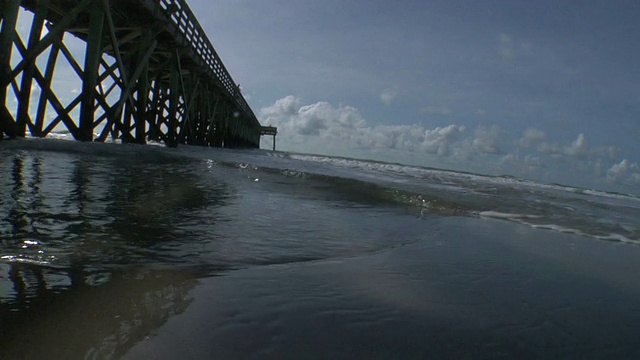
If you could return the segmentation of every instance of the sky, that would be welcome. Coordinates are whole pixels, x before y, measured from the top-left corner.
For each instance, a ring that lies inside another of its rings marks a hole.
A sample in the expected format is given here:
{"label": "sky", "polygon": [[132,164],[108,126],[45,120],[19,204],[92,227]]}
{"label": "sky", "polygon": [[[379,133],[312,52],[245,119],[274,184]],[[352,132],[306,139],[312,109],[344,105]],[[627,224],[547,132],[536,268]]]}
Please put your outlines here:
{"label": "sky", "polygon": [[[276,0],[187,0],[233,78],[263,125],[278,126],[277,150],[368,159],[493,175],[507,175],[544,182],[640,194],[640,48],[637,44],[640,33],[640,2],[636,0],[589,1],[429,0],[412,1]],[[74,98],[81,87],[77,77],[60,74],[53,79],[54,85],[69,89],[68,99]],[[262,148],[272,148],[270,135],[262,140]],[[84,45],[77,40],[68,47],[82,51]],[[23,33],[29,33],[27,20],[19,26]]]}
{"label": "sky", "polygon": [[[234,1],[191,0],[187,1],[262,124],[278,126],[278,150],[362,158],[496,175],[509,175],[541,181],[640,194],[640,47],[636,46],[640,28],[640,1],[509,1],[505,0],[459,1],[238,0]],[[269,148],[271,139],[265,136],[262,147]]]}

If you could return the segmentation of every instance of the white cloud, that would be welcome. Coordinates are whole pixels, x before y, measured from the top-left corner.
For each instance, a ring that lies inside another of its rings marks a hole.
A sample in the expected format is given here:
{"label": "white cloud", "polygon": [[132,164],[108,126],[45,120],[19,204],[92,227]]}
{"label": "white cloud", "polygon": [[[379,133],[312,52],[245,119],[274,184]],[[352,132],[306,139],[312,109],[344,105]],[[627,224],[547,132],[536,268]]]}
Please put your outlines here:
{"label": "white cloud", "polygon": [[590,147],[584,133],[580,133],[573,141],[565,143],[549,143],[547,134],[542,130],[531,128],[525,130],[520,138],[509,140],[507,132],[497,125],[480,125],[470,134],[463,125],[454,124],[432,128],[425,127],[421,124],[393,125],[369,125],[357,108],[349,106],[336,106],[324,101],[303,105],[298,97],[288,96],[259,111],[261,123],[278,127],[279,146],[282,150],[365,158],[493,174],[507,174],[541,181],[590,186],[597,184],[614,189],[640,184],[640,169],[637,164],[627,160],[612,165],[611,158],[616,152],[615,147]]}
{"label": "white cloud", "polygon": [[397,91],[394,89],[389,88],[384,90],[383,91],[380,95],[380,99],[384,104],[389,105],[394,101],[397,96]]}
{"label": "white cloud", "polygon": [[611,182],[617,183],[628,184],[640,184],[640,167],[637,163],[633,163],[625,159],[610,167],[607,171],[607,180]]}
{"label": "white cloud", "polygon": [[559,157],[564,157],[588,160],[593,160],[601,158],[605,158],[614,159],[617,152],[616,148],[612,146],[606,147],[590,147],[584,133],[580,133],[574,141],[567,145],[559,143],[553,143],[544,141],[546,137],[543,132],[538,132],[537,130],[527,131],[524,137],[519,140],[518,145],[522,147],[529,147],[537,144],[537,151]]}
{"label": "white cloud", "polygon": [[499,36],[499,41],[498,54],[504,61],[511,62],[515,59],[515,52],[512,37],[506,34],[502,33]]}
{"label": "white cloud", "polygon": [[460,138],[462,133],[465,131],[465,127],[453,124],[443,128],[439,127],[435,129],[425,131],[425,138],[421,146],[421,147],[425,152],[442,156],[449,155],[451,144]]}
{"label": "white cloud", "polygon": [[516,142],[519,146],[524,148],[528,148],[532,146],[538,145],[546,141],[546,135],[543,131],[533,128],[529,128],[525,130],[523,136]]}
{"label": "white cloud", "polygon": [[[290,145],[300,144],[309,145],[316,140],[318,145],[326,147],[340,147],[376,150],[393,150],[447,156],[451,153],[452,144],[459,140],[466,127],[453,124],[433,129],[428,129],[421,125],[388,125],[368,126],[366,121],[355,107],[343,106],[336,107],[327,102],[319,102],[309,105],[300,106],[300,100],[292,95],[276,101],[273,105],[263,108],[260,112],[261,121],[266,124],[279,127],[279,133],[284,137],[285,145],[288,138]],[[302,149],[291,149],[298,151]]]}
{"label": "white cloud", "polygon": [[334,108],[329,104],[325,102],[320,102],[315,104],[304,106],[298,110],[298,115],[292,118],[297,133],[303,135],[319,135],[320,131],[328,128],[328,122],[332,120],[336,116]]}
{"label": "white cloud", "polygon": [[581,157],[585,157],[590,154],[590,150],[584,134],[580,133],[575,141],[573,141],[570,146],[564,148],[564,153],[570,156]]}
{"label": "white cloud", "polygon": [[267,121],[275,119],[281,116],[292,115],[296,113],[299,107],[300,100],[294,96],[290,95],[278,100],[272,105],[261,109],[260,113],[265,120]]}
{"label": "white cloud", "polygon": [[482,126],[482,125],[477,128],[475,133],[475,137],[473,141],[473,146],[478,153],[493,154],[501,154],[504,152],[500,148],[497,143],[499,138],[503,132],[500,127],[494,125],[490,127]]}

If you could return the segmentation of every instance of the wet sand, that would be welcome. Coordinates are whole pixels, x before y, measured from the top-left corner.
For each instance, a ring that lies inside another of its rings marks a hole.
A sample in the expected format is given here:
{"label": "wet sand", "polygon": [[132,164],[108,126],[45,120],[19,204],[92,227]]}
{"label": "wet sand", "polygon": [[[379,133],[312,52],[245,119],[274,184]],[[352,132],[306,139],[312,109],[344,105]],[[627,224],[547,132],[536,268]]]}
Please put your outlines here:
{"label": "wet sand", "polygon": [[184,312],[172,318],[125,354],[124,359],[304,358],[637,358],[640,354],[637,336],[640,331],[639,247],[540,230],[495,220],[460,218],[444,218],[436,222],[436,230],[420,242],[384,252],[352,258],[254,267],[204,279],[190,293],[194,301]]}

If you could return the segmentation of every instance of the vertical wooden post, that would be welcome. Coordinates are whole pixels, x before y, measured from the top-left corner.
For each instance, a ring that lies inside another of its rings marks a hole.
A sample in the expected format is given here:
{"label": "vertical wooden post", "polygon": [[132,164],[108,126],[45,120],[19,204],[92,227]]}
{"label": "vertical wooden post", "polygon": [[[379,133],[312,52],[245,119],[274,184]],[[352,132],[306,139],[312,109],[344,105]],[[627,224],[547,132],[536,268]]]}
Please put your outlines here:
{"label": "vertical wooden post", "polygon": [[148,114],[149,128],[149,140],[157,141],[160,139],[159,128],[162,122],[161,119],[164,106],[162,100],[160,80],[160,74],[158,74],[154,80],[153,87],[153,92],[151,102],[151,110]]}
{"label": "vertical wooden post", "polygon": [[[34,125],[31,123],[29,114],[30,102],[32,87],[34,72],[36,68],[36,63],[35,58],[27,63],[22,75],[22,81],[20,91],[18,112],[17,115],[17,122],[18,132],[20,136],[25,136],[27,124],[29,124],[31,135],[37,135],[38,131],[34,129]],[[33,21],[27,47],[27,53],[40,41],[40,37],[44,26],[49,5],[50,0],[39,0],[37,4],[36,12]]]}
{"label": "vertical wooden post", "polygon": [[146,141],[146,126],[149,116],[148,107],[150,91],[149,68],[149,59],[144,57],[145,50],[151,46],[152,36],[151,30],[147,30],[143,35],[142,43],[144,44],[140,51],[139,61],[144,61],[143,69],[137,82],[137,96],[136,113],[135,136],[135,142],[143,145]]}
{"label": "vertical wooden post", "polygon": [[[60,46],[58,44],[58,41],[54,41],[51,48],[45,71],[45,84],[40,86],[43,87],[50,88],[52,83],[55,67],[60,50]],[[46,108],[47,104],[46,91],[42,90],[40,95],[35,122],[36,133],[35,136],[46,136],[43,132],[44,123],[46,115]],[[62,39],[60,39],[59,43],[62,43]],[[62,32],[60,36],[64,36]]]}
{"label": "vertical wooden post", "polygon": [[97,1],[93,1],[87,39],[87,44],[84,69],[83,90],[80,112],[80,126],[79,133],[75,138],[82,141],[93,141],[93,127],[97,92],[96,89],[99,72],[100,59],[102,58],[102,39],[105,16],[103,7]]}
{"label": "vertical wooden post", "polygon": [[178,112],[178,105],[180,93],[180,77],[178,65],[178,54],[175,54],[170,68],[171,74],[171,84],[169,90],[169,112],[167,141],[169,141],[168,147],[177,147],[178,143],[178,135],[177,130],[178,118],[177,120]]}
{"label": "vertical wooden post", "polygon": [[212,112],[208,115],[210,116],[209,121],[209,126],[207,138],[207,142],[208,146],[216,146],[215,136],[217,131],[216,126],[217,128],[216,119],[218,109],[219,97],[220,96],[216,96],[216,99],[213,108]]}
{"label": "vertical wooden post", "polygon": [[2,13],[2,27],[0,30],[0,139],[3,133],[13,136],[19,135],[17,132],[16,124],[6,106],[8,92],[8,88],[11,82],[11,56],[14,38],[16,35],[16,27],[19,8],[22,0],[3,0],[3,4],[1,9]]}

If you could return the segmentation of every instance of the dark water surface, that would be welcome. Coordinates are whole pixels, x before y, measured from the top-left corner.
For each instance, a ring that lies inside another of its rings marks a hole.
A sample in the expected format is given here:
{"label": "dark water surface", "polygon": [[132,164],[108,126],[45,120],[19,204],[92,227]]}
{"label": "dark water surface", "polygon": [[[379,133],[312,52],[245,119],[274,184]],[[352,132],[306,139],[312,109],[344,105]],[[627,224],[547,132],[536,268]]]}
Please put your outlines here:
{"label": "dark water surface", "polygon": [[[465,174],[408,173],[408,168],[389,170],[386,164],[355,168],[339,164],[268,153],[182,150],[116,145],[54,143],[30,141],[0,143],[0,359],[127,359],[294,358],[635,358],[640,356],[640,247],[636,245],[638,198],[560,189],[485,180]],[[601,221],[583,221],[590,216]]]}

